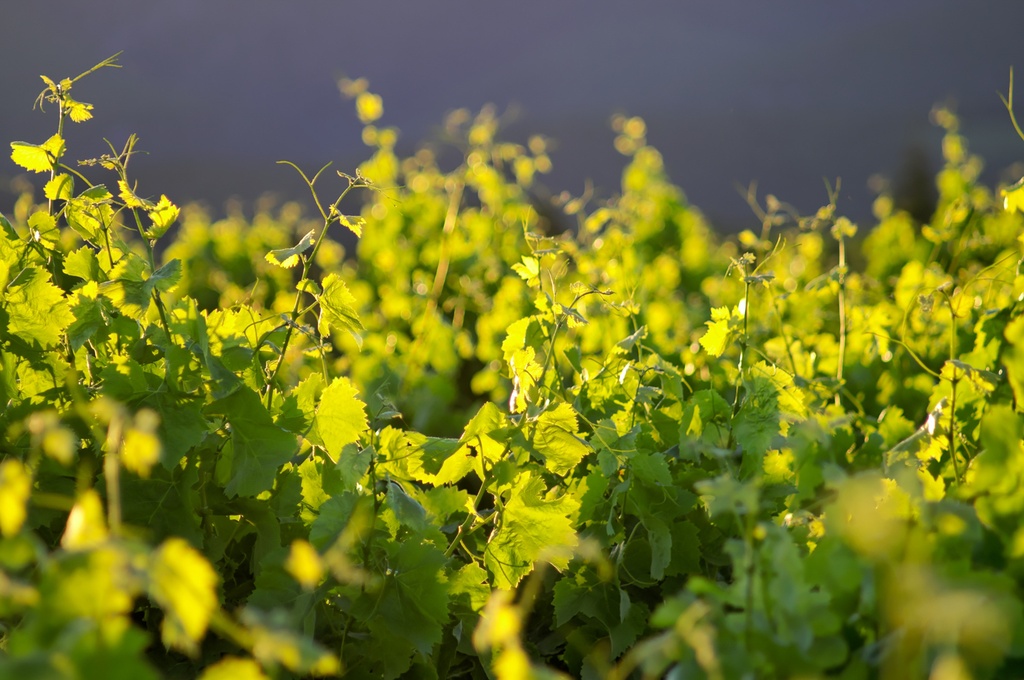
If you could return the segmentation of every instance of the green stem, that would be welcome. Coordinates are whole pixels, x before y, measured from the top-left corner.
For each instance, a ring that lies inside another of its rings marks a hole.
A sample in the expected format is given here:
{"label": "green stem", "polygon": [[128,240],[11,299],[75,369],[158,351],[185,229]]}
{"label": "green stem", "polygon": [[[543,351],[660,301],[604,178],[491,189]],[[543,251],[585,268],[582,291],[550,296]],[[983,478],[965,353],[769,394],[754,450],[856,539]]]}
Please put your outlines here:
{"label": "green stem", "polygon": [[735,386],[735,390],[733,406],[733,417],[738,413],[740,406],[740,395],[745,364],[746,354],[748,347],[749,317],[750,301],[749,297],[750,293],[750,285],[749,281],[745,281],[743,304],[743,329],[742,336],[740,340],[740,356],[738,362],[738,373]]}
{"label": "green stem", "polygon": [[[837,379],[838,387],[842,386],[844,375],[844,370],[847,340],[847,322],[845,278],[846,270],[845,238],[839,237],[839,281],[838,303],[839,309],[839,325]],[[836,406],[840,406],[841,402],[840,392],[837,388],[835,399]]]}
{"label": "green stem", "polygon": [[[324,209],[314,188],[315,181],[327,166],[323,167],[311,181],[298,167],[292,165],[306,181],[313,195],[314,200],[323,219],[324,224],[308,256],[303,256],[303,267],[299,283],[307,279],[316,255],[331,224],[337,221],[338,207],[346,196],[356,187],[361,186],[348,177],[348,183],[337,199],[330,207],[329,211]],[[281,347],[279,359],[272,373],[268,379],[265,398],[266,408],[271,408],[276,380],[284,363],[294,332],[297,321],[304,312],[301,308],[304,291],[298,287],[292,309],[289,315],[285,337]]]}

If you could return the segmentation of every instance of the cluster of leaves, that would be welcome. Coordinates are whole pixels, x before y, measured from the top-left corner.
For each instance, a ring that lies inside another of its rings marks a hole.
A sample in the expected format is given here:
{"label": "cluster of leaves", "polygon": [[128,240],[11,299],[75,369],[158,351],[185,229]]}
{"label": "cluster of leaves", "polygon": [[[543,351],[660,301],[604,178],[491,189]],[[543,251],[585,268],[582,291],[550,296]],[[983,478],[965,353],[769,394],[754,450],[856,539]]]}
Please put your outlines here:
{"label": "cluster of leaves", "polygon": [[[639,118],[617,118],[615,147],[628,158],[618,198],[564,197],[547,207],[535,197],[533,178],[551,166],[543,138],[521,145],[499,142],[494,112],[452,114],[445,127],[452,149],[396,155],[397,130],[377,126],[384,107],[363,81],[347,82],[372,156],[352,175],[301,172],[319,213],[305,220],[294,207],[213,222],[199,210],[144,198],[127,173],[136,140],[84,164],[113,173],[109,190],[67,163],[64,124],[89,119],[92,108],[69,95],[80,78],[46,82],[40,103],[57,106],[58,132],[43,144],[14,142],[12,159],[27,171],[47,174],[42,205],[27,196],[0,226],[0,676],[45,678],[488,677],[890,677],[1016,677],[1024,667],[1024,419],[1024,275],[1020,186],[1005,188],[1001,202],[977,182],[979,167],[947,110],[934,115],[946,131],[937,210],[929,224],[917,224],[883,195],[875,204],[878,222],[865,237],[829,203],[807,218],[770,196],[754,207],[761,228],[721,242],[668,178]],[[359,189],[365,199],[359,215],[345,214],[349,192]],[[322,199],[327,179],[342,182],[335,201]],[[863,272],[850,267],[849,248],[866,254]],[[359,238],[352,260],[336,238]]]}

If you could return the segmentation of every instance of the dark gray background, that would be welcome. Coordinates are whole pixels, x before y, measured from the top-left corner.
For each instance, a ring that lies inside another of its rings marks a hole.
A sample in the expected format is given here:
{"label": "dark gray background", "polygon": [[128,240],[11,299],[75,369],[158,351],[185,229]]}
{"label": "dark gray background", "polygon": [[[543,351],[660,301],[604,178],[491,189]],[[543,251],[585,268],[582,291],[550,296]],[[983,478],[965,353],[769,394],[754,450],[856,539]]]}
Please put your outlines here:
{"label": "dark gray background", "polygon": [[[914,149],[924,150],[937,170],[939,134],[928,121],[934,103],[955,103],[973,150],[987,158],[987,182],[994,183],[1024,153],[996,93],[1005,91],[1011,65],[1020,69],[1024,101],[1024,0],[1012,0],[534,0],[495,2],[483,0],[178,0],[152,3],[135,0],[1,0],[0,19],[0,139],[40,142],[53,132],[54,118],[31,110],[42,84],[37,75],[72,76],[120,49],[123,68],[95,74],[75,87],[78,98],[96,104],[96,119],[68,131],[70,150],[77,158],[101,152],[103,136],[119,145],[134,131],[149,155],[133,162],[142,194],[167,193],[175,201],[201,200],[217,211],[232,194],[248,201],[270,190],[287,199],[304,195],[292,172],[273,163],[285,157],[311,168],[330,160],[350,171],[365,155],[351,103],[340,98],[335,82],[342,75],[366,77],[385,102],[384,124],[399,126],[406,149],[434,137],[447,110],[493,103],[520,111],[506,136],[522,141],[533,132],[553,137],[555,173],[543,179],[551,191],[581,192],[587,177],[609,194],[615,190],[624,159],[614,151],[608,121],[616,111],[646,117],[651,142],[663,151],[671,176],[718,225],[731,230],[754,219],[735,187],[751,182],[808,212],[826,200],[823,178],[843,177],[840,210],[866,220],[872,195],[867,179],[876,172],[895,178]],[[10,181],[18,173],[5,152],[0,160],[0,211],[11,207]]]}

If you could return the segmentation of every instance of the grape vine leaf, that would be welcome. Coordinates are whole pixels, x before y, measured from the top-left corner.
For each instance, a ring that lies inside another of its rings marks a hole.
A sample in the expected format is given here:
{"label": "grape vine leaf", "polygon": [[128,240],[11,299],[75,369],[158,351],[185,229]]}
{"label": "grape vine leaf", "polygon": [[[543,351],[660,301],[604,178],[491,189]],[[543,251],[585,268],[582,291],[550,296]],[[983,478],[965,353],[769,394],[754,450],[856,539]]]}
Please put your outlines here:
{"label": "grape vine leaf", "polygon": [[706,322],[708,330],[699,340],[700,345],[713,357],[720,357],[737,331],[739,323],[743,318],[736,310],[725,307],[716,307],[711,310],[711,320]]}
{"label": "grape vine leaf", "polygon": [[384,544],[389,570],[378,592],[368,592],[353,605],[353,613],[366,621],[375,645],[383,653],[374,655],[382,666],[382,674],[388,678],[398,677],[410,667],[413,653],[429,656],[433,647],[441,641],[443,626],[448,622],[449,588],[443,572],[445,557],[441,551],[428,543],[416,541],[401,541]]}
{"label": "grape vine leaf", "polygon": [[241,614],[242,623],[248,627],[251,634],[253,655],[261,662],[272,667],[278,664],[282,665],[294,673],[305,676],[312,675],[316,676],[335,675],[340,673],[341,665],[337,657],[327,651],[310,637],[298,634],[291,630],[285,613],[280,611],[269,613],[265,613],[253,607],[247,607]]}
{"label": "grape vine leaf", "polygon": [[301,254],[313,246],[314,241],[315,231],[311,230],[294,246],[289,248],[272,250],[267,253],[265,257],[266,261],[271,264],[286,268],[291,268],[299,263]]}
{"label": "grape vine leaf", "polygon": [[576,467],[583,458],[590,452],[590,448],[582,438],[579,432],[576,413],[570,404],[564,402],[538,416],[533,442],[535,448],[543,458],[545,467],[556,475],[564,476]]}
{"label": "grape vine leaf", "polygon": [[165,195],[161,195],[159,201],[151,208],[147,212],[151,225],[145,232],[146,238],[153,240],[158,239],[163,236],[172,225],[178,218],[180,211],[178,207]]}
{"label": "grape vine leaf", "polygon": [[331,329],[348,330],[359,343],[360,339],[357,332],[363,330],[363,326],[355,310],[356,300],[345,283],[337,274],[331,273],[322,282],[323,291],[317,298],[320,305],[320,313],[318,325],[318,330],[322,336],[328,336]]}
{"label": "grape vine leaf", "polygon": [[230,426],[232,446],[229,479],[225,487],[228,496],[254,496],[271,488],[279,468],[293,457],[298,450],[297,437],[276,425],[257,394],[247,387],[240,387],[231,394],[207,406],[205,412],[211,415],[224,415]]}
{"label": "grape vine leaf", "polygon": [[217,662],[207,667],[197,680],[268,680],[268,676],[264,673],[258,663],[253,659],[228,656],[221,659]]}
{"label": "grape vine leaf", "polygon": [[315,415],[312,428],[308,436],[311,442],[324,448],[333,463],[337,463],[342,450],[346,445],[355,443],[368,426],[364,404],[358,397],[356,388],[347,377],[337,377],[323,390]]}
{"label": "grape vine leaf", "polygon": [[151,557],[148,573],[148,591],[153,600],[161,606],[165,615],[161,625],[161,635],[165,644],[191,654],[198,653],[198,644],[205,635],[210,620],[219,605],[216,591],[218,576],[204,556],[179,537],[172,537],[164,541]]}
{"label": "grape vine leaf", "polygon": [[570,518],[579,510],[580,502],[568,494],[557,497],[545,493],[544,481],[527,471],[521,473],[512,489],[510,498],[502,510],[499,527],[491,536],[484,554],[485,564],[494,577],[495,586],[504,589],[514,588],[522,578],[531,572],[535,561],[545,559],[560,570],[568,565],[571,550],[576,547],[578,540]]}
{"label": "grape vine leaf", "polygon": [[0,465],[0,533],[5,537],[11,537],[18,533],[27,516],[27,505],[32,487],[32,480],[28,471],[22,463],[15,458],[7,458]]}
{"label": "grape vine leaf", "polygon": [[143,320],[151,302],[154,291],[166,292],[173,288],[181,278],[181,261],[174,258],[147,276],[146,272],[147,266],[141,258],[130,256],[125,258],[110,273],[110,280],[101,284],[101,289],[119,311],[138,321]]}
{"label": "grape vine leaf", "polygon": [[44,348],[52,347],[58,343],[65,329],[75,320],[61,290],[51,283],[49,275],[41,269],[34,267],[28,267],[22,271],[13,285],[9,285],[4,295],[3,306],[9,315],[7,332],[24,340],[34,341]]}
{"label": "grape vine leaf", "polygon": [[11,143],[12,152],[11,157],[12,161],[19,166],[31,172],[39,173],[48,172],[52,169],[54,163],[63,155],[66,148],[65,141],[56,134],[40,145],[17,141]]}

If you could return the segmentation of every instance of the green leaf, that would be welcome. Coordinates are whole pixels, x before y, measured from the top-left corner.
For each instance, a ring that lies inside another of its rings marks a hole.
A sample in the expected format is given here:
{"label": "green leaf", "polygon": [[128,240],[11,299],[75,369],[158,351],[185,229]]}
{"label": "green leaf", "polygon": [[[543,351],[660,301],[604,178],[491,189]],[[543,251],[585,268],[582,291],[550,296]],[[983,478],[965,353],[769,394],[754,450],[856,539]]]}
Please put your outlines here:
{"label": "green leaf", "polygon": [[163,542],[150,558],[148,592],[153,599],[164,611],[164,618],[161,624],[161,634],[164,644],[193,655],[198,652],[198,646],[204,637],[211,618],[218,607],[217,588],[218,576],[206,558],[181,538],[173,537]]}
{"label": "green leaf", "polygon": [[1022,178],[1015,183],[1001,190],[1004,210],[1011,212],[1019,211],[1024,213],[1024,178]]}
{"label": "green leaf", "polygon": [[543,480],[529,472],[522,472],[517,478],[509,500],[502,509],[498,528],[490,538],[484,554],[485,564],[494,577],[495,586],[505,589],[514,588],[520,580],[531,572],[536,561],[544,559],[560,570],[565,568],[578,541],[571,518],[580,508],[579,500],[567,494],[556,496],[546,492]]}
{"label": "green leaf", "polygon": [[258,663],[253,659],[228,656],[222,658],[214,664],[204,669],[198,680],[268,680],[268,676],[264,673]]}
{"label": "green leaf", "polygon": [[173,259],[147,276],[147,264],[138,256],[128,255],[110,273],[110,280],[101,284],[101,290],[122,313],[138,321],[143,320],[149,308],[154,290],[166,292],[172,289],[181,278],[181,260]]}
{"label": "green leaf", "polygon": [[318,298],[320,309],[318,328],[321,336],[328,336],[331,329],[349,330],[358,342],[359,336],[355,333],[364,329],[355,310],[356,301],[345,283],[338,275],[331,273],[323,281],[323,292]]}
{"label": "green leaf", "polygon": [[5,537],[10,537],[18,533],[27,516],[27,505],[32,488],[32,479],[30,473],[20,461],[14,458],[9,458],[0,463],[0,533]]}
{"label": "green leaf", "polygon": [[285,268],[292,268],[300,262],[300,255],[313,246],[315,234],[315,230],[311,230],[300,240],[298,244],[290,248],[272,250],[266,254],[265,258],[267,262]]}
{"label": "green leaf", "polygon": [[360,237],[362,236],[363,229],[366,223],[364,218],[357,216],[351,216],[339,215],[338,219],[340,224],[341,224],[350,230],[355,236]]}
{"label": "green leaf", "polygon": [[169,200],[166,195],[161,195],[158,203],[147,211],[148,216],[151,222],[150,228],[146,230],[145,234],[148,239],[155,240],[163,236],[177,219],[179,215],[179,208]]}
{"label": "green leaf", "polygon": [[735,310],[731,311],[728,307],[719,307],[711,309],[711,320],[706,323],[708,330],[700,339],[700,345],[713,357],[720,357],[737,332],[738,323],[742,318]]}
{"label": "green leaf", "polygon": [[100,267],[95,251],[88,246],[83,246],[65,256],[63,272],[71,276],[78,277],[88,282],[92,281],[101,282],[105,277]]}
{"label": "green leaf", "polygon": [[27,267],[17,278],[15,284],[8,287],[3,299],[3,306],[9,315],[8,332],[26,341],[34,341],[44,348],[48,348],[58,344],[65,329],[75,320],[68,303],[61,290],[50,282],[50,276],[44,271],[35,267]]}
{"label": "green leaf", "polygon": [[524,280],[532,286],[537,283],[539,275],[539,261],[536,257],[528,256],[522,256],[522,262],[513,264],[511,268]]}
{"label": "green leaf", "polygon": [[305,676],[335,675],[340,674],[341,666],[337,658],[308,636],[302,635],[291,630],[287,616],[282,612],[267,614],[248,606],[241,614],[241,622],[248,627],[252,642],[252,653],[262,663],[271,667],[281,665],[293,672]]}
{"label": "green leaf", "polygon": [[137,195],[131,186],[124,180],[118,180],[119,196],[127,208],[132,209],[142,209],[149,210],[154,208],[155,206],[152,202]]}
{"label": "green leaf", "polygon": [[646,325],[642,325],[636,331],[626,338],[616,343],[616,349],[620,350],[624,353],[628,353],[639,342],[645,338],[648,333]]}
{"label": "green leaf", "polygon": [[12,150],[11,158],[15,164],[29,171],[38,173],[49,172],[63,155],[66,148],[64,140],[56,134],[40,145],[17,141],[11,143]]}
{"label": "green leaf", "polygon": [[331,384],[324,389],[317,407],[310,439],[315,443],[323,447],[333,462],[337,463],[342,450],[346,445],[355,443],[368,426],[365,410],[365,404],[357,397],[358,393],[352,382],[347,377],[338,377],[333,380]]}
{"label": "green leaf", "polygon": [[73,123],[80,123],[90,120],[92,116],[93,105],[88,103],[81,102],[71,99],[69,96],[65,101],[65,109]]}
{"label": "green leaf", "polygon": [[278,470],[298,452],[297,438],[276,425],[257,394],[247,387],[239,387],[233,393],[211,404],[205,409],[208,414],[224,415],[230,426],[232,448],[229,477],[224,491],[229,496],[255,496],[272,488]]}
{"label": "green leaf", "polygon": [[56,175],[45,184],[44,189],[44,196],[49,200],[62,200],[66,201],[71,199],[73,195],[74,181],[70,175],[62,173]]}
{"label": "green leaf", "polygon": [[444,554],[430,544],[417,541],[388,542],[384,546],[389,568],[379,589],[367,593],[353,605],[353,615],[366,621],[375,649],[372,655],[382,667],[378,675],[392,678],[397,677],[409,668],[414,652],[429,658],[435,646],[441,641],[443,628],[448,622],[449,592],[443,569],[445,562]]}
{"label": "green leaf", "polygon": [[56,242],[57,233],[56,220],[43,209],[32,214],[27,221],[31,231],[31,236],[33,240],[48,244],[52,247]]}
{"label": "green leaf", "polygon": [[144,479],[133,475],[124,475],[121,480],[123,520],[126,524],[144,531],[153,537],[176,536],[183,538],[195,545],[201,545],[204,539],[200,517],[194,505],[198,498],[196,490],[199,479],[198,469],[192,465],[187,467],[176,467],[172,469],[157,467],[152,470],[150,476]]}
{"label": "green leaf", "polygon": [[554,408],[544,412],[538,417],[533,442],[535,448],[543,458],[545,467],[555,474],[563,476],[571,472],[591,449],[580,436],[576,413],[568,403],[560,403]]}
{"label": "green leaf", "polygon": [[109,203],[111,196],[108,190],[102,185],[97,185],[83,192],[77,197],[70,199],[67,203],[65,210],[65,215],[70,227],[84,239],[92,242],[99,241],[102,232],[106,231],[114,219],[114,212]]}

